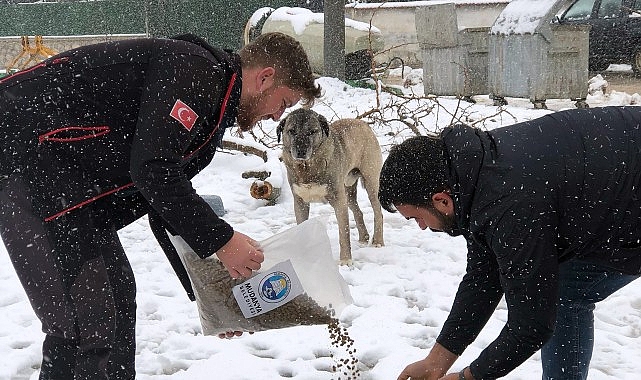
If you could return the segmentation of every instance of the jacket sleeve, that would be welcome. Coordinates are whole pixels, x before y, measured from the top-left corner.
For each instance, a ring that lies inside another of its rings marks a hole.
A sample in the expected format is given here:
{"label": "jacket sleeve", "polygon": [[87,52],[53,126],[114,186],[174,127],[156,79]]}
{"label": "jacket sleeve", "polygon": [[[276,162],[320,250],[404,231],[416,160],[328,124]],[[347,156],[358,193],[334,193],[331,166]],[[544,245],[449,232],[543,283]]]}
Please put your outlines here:
{"label": "jacket sleeve", "polygon": [[468,248],[466,273],[459,285],[450,313],[436,341],[455,355],[461,355],[467,346],[473,342],[489,319],[494,311],[503,294],[499,279],[498,265],[494,256],[471,238],[467,238]]}
{"label": "jacket sleeve", "polygon": [[[139,113],[137,128],[132,145],[130,170],[134,183],[152,207],[189,245],[200,257],[208,257],[230,240],[233,234],[233,228],[218,217],[207,203],[195,192],[190,180],[194,173],[186,173],[185,168],[190,166],[185,155],[192,141],[203,132],[203,126],[215,121],[206,118],[218,112],[212,108],[219,104],[226,88],[221,71],[211,61],[196,55],[174,54],[156,58],[149,65]],[[193,127],[189,129],[169,115],[178,99],[191,107],[198,117]],[[202,149],[216,149],[209,146]]]}
{"label": "jacket sleeve", "polygon": [[558,260],[555,245],[557,231],[553,212],[547,212],[539,205],[524,200],[503,214],[496,226],[494,235],[488,238],[489,247],[496,256],[508,311],[507,322],[497,338],[483,350],[479,356],[470,366],[471,372],[476,379],[494,379],[504,376],[521,364],[537,351],[552,335],[556,318],[556,311],[558,300]]}

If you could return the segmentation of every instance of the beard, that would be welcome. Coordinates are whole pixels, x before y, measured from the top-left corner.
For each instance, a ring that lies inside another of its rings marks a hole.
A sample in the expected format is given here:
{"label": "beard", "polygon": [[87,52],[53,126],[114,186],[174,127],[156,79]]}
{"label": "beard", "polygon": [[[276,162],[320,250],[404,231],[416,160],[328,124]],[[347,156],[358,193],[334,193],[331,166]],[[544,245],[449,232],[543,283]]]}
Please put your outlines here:
{"label": "beard", "polygon": [[262,94],[258,94],[256,95],[251,95],[244,99],[241,99],[238,109],[237,119],[237,123],[241,131],[245,132],[249,131],[260,121],[260,117],[258,114],[258,109],[264,101],[265,96]]}
{"label": "beard", "polygon": [[237,119],[237,123],[240,130],[244,132],[251,130],[255,124],[253,118],[248,109],[249,107],[244,106],[240,105],[238,109]]}
{"label": "beard", "polygon": [[[447,215],[434,208],[435,209],[431,209],[432,213],[438,220],[440,224],[438,231],[444,232],[450,235],[454,236],[455,230],[454,232],[455,220],[455,214]],[[436,229],[431,229],[434,230]]]}

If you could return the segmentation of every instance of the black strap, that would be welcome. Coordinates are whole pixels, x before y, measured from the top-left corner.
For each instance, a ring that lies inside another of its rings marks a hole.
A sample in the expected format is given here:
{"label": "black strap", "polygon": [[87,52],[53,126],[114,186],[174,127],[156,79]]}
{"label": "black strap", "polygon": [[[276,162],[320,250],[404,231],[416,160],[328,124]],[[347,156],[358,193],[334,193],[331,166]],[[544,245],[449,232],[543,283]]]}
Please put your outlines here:
{"label": "black strap", "polygon": [[163,219],[159,215],[153,211],[150,211],[148,215],[149,223],[151,229],[160,246],[164,252],[181,283],[186,291],[188,296],[191,301],[195,301],[195,296],[189,276],[181,260],[175,247],[171,241],[164,225]]}
{"label": "black strap", "polygon": [[205,39],[190,33],[185,33],[187,34],[183,34],[171,37],[171,39],[180,40],[192,43],[197,45],[209,51],[220,63],[224,63],[229,66],[230,55],[233,51],[229,49],[222,49],[214,47],[208,43]]}

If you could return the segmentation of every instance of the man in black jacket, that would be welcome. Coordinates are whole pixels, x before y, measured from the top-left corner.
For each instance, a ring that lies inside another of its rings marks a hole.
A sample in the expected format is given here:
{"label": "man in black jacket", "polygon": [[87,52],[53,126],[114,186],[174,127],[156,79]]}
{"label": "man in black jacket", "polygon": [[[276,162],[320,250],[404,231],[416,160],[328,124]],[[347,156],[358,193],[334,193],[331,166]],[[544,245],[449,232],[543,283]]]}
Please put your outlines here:
{"label": "man in black jacket", "polygon": [[[415,220],[420,227],[464,236],[468,244],[466,273],[460,284],[450,313],[434,346],[426,358],[406,367],[397,379],[407,379],[494,379],[504,376],[542,348],[543,379],[586,379],[593,346],[593,311],[595,304],[638,277],[641,272],[641,107],[606,107],[556,112],[534,120],[490,131],[483,131],[463,126],[448,127],[436,138],[423,136],[409,139],[392,149],[382,168],[379,197],[384,208]],[[456,359],[478,335],[503,296],[508,308],[508,321],[498,337],[483,350],[477,359],[459,373],[446,374]]]}
{"label": "man in black jacket", "polygon": [[[35,66],[0,80],[0,172],[2,176],[0,196],[0,234],[21,282],[45,332],[40,379],[135,379],[135,284],[133,274],[116,231],[149,212],[150,222],[179,235],[203,258],[216,254],[232,277],[248,277],[263,261],[263,253],[254,240],[236,231],[216,214],[193,189],[190,179],[210,163],[225,131],[236,123],[245,131],[264,118],[278,120],[285,110],[301,101],[311,103],[320,95],[305,52],[295,39],[280,33],[266,33],[236,53],[214,48],[198,37],[187,35],[169,39],[136,39],[85,46],[59,54]],[[169,257],[189,291],[185,270],[175,256]]]}

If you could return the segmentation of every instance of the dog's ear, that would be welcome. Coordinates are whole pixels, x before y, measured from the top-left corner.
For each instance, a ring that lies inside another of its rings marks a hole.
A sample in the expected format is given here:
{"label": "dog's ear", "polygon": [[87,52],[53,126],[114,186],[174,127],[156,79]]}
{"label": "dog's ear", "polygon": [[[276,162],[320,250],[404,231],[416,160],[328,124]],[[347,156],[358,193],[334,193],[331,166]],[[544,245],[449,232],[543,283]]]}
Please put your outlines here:
{"label": "dog's ear", "polygon": [[280,121],[279,125],[278,125],[276,130],[277,138],[277,142],[280,143],[281,134],[283,133],[284,128],[287,117],[284,118],[284,119]]}
{"label": "dog's ear", "polygon": [[326,136],[329,136],[329,124],[326,118],[322,115],[318,114],[318,120],[322,130]]}

